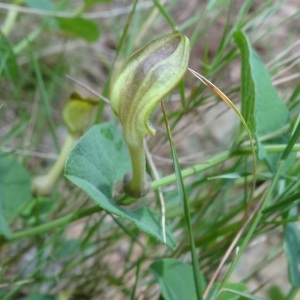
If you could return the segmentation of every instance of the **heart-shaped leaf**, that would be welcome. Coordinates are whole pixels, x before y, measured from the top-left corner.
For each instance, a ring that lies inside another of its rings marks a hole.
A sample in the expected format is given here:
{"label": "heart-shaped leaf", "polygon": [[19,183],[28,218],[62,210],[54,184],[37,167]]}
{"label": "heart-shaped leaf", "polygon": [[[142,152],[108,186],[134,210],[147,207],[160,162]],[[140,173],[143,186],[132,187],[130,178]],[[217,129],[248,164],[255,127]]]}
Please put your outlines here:
{"label": "heart-shaped leaf", "polygon": [[[126,144],[120,132],[113,124],[107,123],[92,127],[78,142],[72,150],[67,160],[65,171],[66,177],[85,192],[98,205],[109,213],[114,214],[132,222],[141,230],[159,241],[163,243],[163,238],[161,224],[159,215],[146,206],[133,210],[120,206],[113,200],[112,193],[113,185],[123,177],[125,173],[130,170],[130,161]],[[175,246],[175,241],[173,236],[169,230],[166,231],[167,245],[173,249]]]}

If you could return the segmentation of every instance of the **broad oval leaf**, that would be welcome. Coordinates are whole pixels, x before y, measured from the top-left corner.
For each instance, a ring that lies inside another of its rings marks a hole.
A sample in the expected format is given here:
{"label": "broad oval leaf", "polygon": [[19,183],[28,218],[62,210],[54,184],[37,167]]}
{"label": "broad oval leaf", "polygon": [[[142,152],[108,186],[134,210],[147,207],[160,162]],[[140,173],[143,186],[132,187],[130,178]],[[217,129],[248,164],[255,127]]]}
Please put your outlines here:
{"label": "broad oval leaf", "polygon": [[[66,162],[65,173],[66,177],[85,192],[94,202],[109,213],[114,214],[132,222],[142,231],[163,243],[163,238],[161,224],[159,215],[145,206],[135,210],[132,210],[118,205],[112,198],[112,190],[114,183],[120,180],[123,176],[130,168],[130,161],[125,141],[116,126],[110,123],[95,125],[79,140],[72,150]],[[175,240],[169,229],[166,230],[167,245],[171,248],[175,248]]]}

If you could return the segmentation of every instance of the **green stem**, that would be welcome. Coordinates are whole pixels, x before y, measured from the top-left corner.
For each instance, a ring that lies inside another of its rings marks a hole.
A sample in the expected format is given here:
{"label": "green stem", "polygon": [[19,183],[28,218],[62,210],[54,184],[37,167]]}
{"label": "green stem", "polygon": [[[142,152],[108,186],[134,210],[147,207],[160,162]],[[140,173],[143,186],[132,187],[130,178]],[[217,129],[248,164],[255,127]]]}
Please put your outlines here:
{"label": "green stem", "polygon": [[233,262],[230,266],[224,278],[220,287],[220,289],[223,287],[232,273],[236,265],[253,235],[258,225],[260,220],[262,217],[262,212],[269,204],[272,198],[273,193],[277,185],[283,167],[286,161],[282,160],[281,160],[272,181],[267,193],[267,194],[261,206],[258,211],[254,216],[252,222],[250,226],[247,230],[247,233],[245,237]]}
{"label": "green stem", "polygon": [[[102,94],[106,96],[107,92],[108,93],[110,85],[112,73],[113,70],[122,48],[126,37],[128,36],[128,32],[131,24],[132,19],[134,15],[138,1],[139,0],[135,0],[133,4],[132,9],[129,15],[124,28],[120,41],[119,41],[117,46],[115,60],[114,58],[113,65],[108,69],[110,70],[106,81],[104,85]],[[97,115],[95,119],[95,122],[99,122],[100,118],[100,116],[98,112]]]}
{"label": "green stem", "polygon": [[[183,170],[182,173],[183,178],[185,178],[201,172],[217,165],[225,161],[230,158],[240,155],[245,155],[253,153],[251,147],[244,147],[239,149],[230,151],[225,151],[216,155],[210,159],[204,162]],[[152,191],[157,189],[168,185],[176,181],[176,174],[171,174],[153,182],[152,182],[151,187]],[[264,149],[265,149],[267,153],[282,153],[285,149],[287,145],[285,144],[276,144],[274,145],[264,145]],[[300,143],[295,144],[292,150],[294,152],[300,151]]]}
{"label": "green stem", "polygon": [[15,54],[19,54],[23,49],[27,47],[30,43],[31,42],[37,38],[39,34],[43,31],[43,25],[33,31],[27,36],[20,41],[13,49],[13,50]]}
{"label": "green stem", "polygon": [[[49,222],[45,224],[26,230],[21,231],[13,234],[9,240],[15,240],[28,237],[33,236],[44,233],[71,222],[92,214],[101,210],[98,206],[94,206],[87,209],[80,210],[75,213],[66,216]],[[198,173],[204,170],[208,169],[225,161],[229,158],[235,156],[239,154],[251,154],[251,148],[246,148],[234,152],[226,151],[217,155],[208,161],[190,168],[186,169],[181,172],[183,179]],[[152,184],[152,191],[162,187],[166,186],[175,182],[176,178],[175,174],[170,175],[155,181]],[[264,147],[268,153],[283,152],[287,145],[269,145]],[[295,144],[292,151],[300,151],[300,144]],[[240,250],[239,253],[243,253]]]}
{"label": "green stem", "polygon": [[65,216],[49,222],[45,224],[32,228],[18,232],[12,234],[8,241],[12,241],[23,238],[26,238],[42,234],[49,231],[62,226],[67,225],[71,222],[72,222],[90,215],[97,212],[101,211],[101,208],[98,206],[94,206],[89,208],[80,210]]}
{"label": "green stem", "polygon": [[64,167],[66,160],[71,149],[75,142],[78,139],[70,134],[68,134],[62,148],[60,153],[56,161],[49,171],[46,175],[38,176],[33,180],[33,192],[34,192],[39,195],[48,195],[51,191],[53,187],[53,186],[60,175]]}
{"label": "green stem", "polygon": [[67,158],[70,151],[77,139],[77,138],[69,134],[68,134],[62,148],[59,156],[55,163],[51,169],[48,173],[49,180],[53,183],[55,182],[58,177],[61,173],[63,169]]}
{"label": "green stem", "polygon": [[2,32],[5,36],[9,36],[9,35],[15,24],[16,19],[18,15],[18,12],[15,10],[10,10],[7,15],[1,30]]}
{"label": "green stem", "polygon": [[[183,170],[181,172],[183,178],[185,178],[201,172],[219,164],[223,162],[236,155],[234,152],[229,151],[225,151],[217,155],[205,162]],[[168,185],[175,182],[176,180],[176,176],[175,174],[171,174],[153,182],[150,189],[154,190]]]}
{"label": "green stem", "polygon": [[190,215],[190,211],[189,202],[187,198],[182,174],[180,167],[176,150],[173,143],[173,139],[171,133],[168,121],[167,116],[163,102],[161,102],[161,105],[163,113],[167,131],[167,133],[170,145],[173,161],[176,175],[178,192],[181,199],[183,203],[185,221],[188,229],[189,238],[190,242],[193,272],[196,291],[197,297],[198,300],[203,300],[202,293],[204,289],[202,283],[198,258],[194,237],[191,219]]}
{"label": "green stem", "polygon": [[136,145],[132,146],[129,145],[129,150],[131,159],[132,167],[132,174],[126,174],[124,178],[124,190],[127,195],[134,198],[138,198],[143,196],[147,194],[150,190],[150,186],[146,171],[146,161],[144,147],[143,143],[143,139],[140,139]]}
{"label": "green stem", "polygon": [[166,10],[164,5],[161,4],[159,0],[153,0],[154,4],[158,9],[159,11],[164,17],[169,24],[173,29],[176,27],[176,23],[175,22],[172,18],[168,11]]}

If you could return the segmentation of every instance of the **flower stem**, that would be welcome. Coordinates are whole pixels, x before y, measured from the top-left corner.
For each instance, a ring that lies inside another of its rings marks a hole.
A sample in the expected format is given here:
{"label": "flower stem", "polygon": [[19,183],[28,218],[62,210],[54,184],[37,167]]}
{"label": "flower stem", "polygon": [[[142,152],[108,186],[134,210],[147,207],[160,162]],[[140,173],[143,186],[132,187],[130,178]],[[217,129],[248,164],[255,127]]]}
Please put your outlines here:
{"label": "flower stem", "polygon": [[123,184],[125,193],[129,196],[134,198],[138,198],[144,196],[149,192],[150,188],[150,179],[146,172],[146,161],[144,148],[143,143],[143,139],[141,139],[133,146],[129,146],[129,150],[131,158],[132,166],[132,173],[127,173],[124,177]]}
{"label": "flower stem", "polygon": [[38,27],[27,36],[25,37],[13,48],[14,54],[18,54],[25,48],[29,45],[30,45],[30,42],[34,41],[42,32],[44,28],[42,24],[40,27]]}
{"label": "flower stem", "polygon": [[18,11],[16,10],[10,10],[7,15],[3,24],[1,31],[2,31],[3,35],[8,36],[13,28],[13,27],[15,24],[16,19],[18,15]]}
{"label": "flower stem", "polygon": [[99,206],[95,206],[84,209],[82,209],[67,215],[38,226],[13,233],[12,236],[6,241],[10,241],[36,236],[42,234],[63,226],[67,226],[68,224],[72,222],[93,214],[102,210]]}
{"label": "flower stem", "polygon": [[54,184],[60,175],[63,169],[68,155],[77,138],[73,136],[70,134],[68,134],[62,148],[60,153],[56,161],[47,174],[34,178],[33,182],[32,191],[38,195],[47,195],[52,192],[51,191],[53,187]]}

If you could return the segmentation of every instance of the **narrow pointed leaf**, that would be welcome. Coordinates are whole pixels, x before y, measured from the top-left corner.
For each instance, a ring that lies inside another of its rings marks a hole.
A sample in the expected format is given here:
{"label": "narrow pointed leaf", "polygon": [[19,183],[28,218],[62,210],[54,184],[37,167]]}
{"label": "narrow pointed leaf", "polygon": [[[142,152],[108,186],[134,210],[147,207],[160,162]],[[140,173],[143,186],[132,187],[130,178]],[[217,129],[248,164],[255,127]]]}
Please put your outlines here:
{"label": "narrow pointed leaf", "polygon": [[[293,287],[300,288],[300,231],[297,223],[290,223],[285,226],[284,235],[284,249],[288,265],[288,269],[289,277],[290,282]],[[291,208],[289,215],[290,217],[297,216],[297,212],[296,208]]]}
{"label": "narrow pointed leaf", "polygon": [[0,76],[7,77],[5,78],[15,80],[19,78],[19,69],[18,67],[16,58],[11,46],[10,42],[8,40],[0,31]]}
{"label": "narrow pointed leaf", "polygon": [[204,290],[203,281],[201,280],[201,276],[199,264],[196,249],[191,219],[190,215],[189,202],[186,195],[185,187],[177,154],[173,141],[173,139],[169,125],[167,115],[163,103],[162,104],[162,108],[168,136],[169,141],[170,145],[174,168],[175,169],[176,179],[179,195],[181,199],[183,207],[185,220],[189,237],[191,256],[192,258],[192,262],[194,281],[196,289],[196,293],[198,300],[202,300],[202,294]]}
{"label": "narrow pointed leaf", "polygon": [[259,56],[252,47],[246,35],[241,31],[237,31],[234,35],[235,40],[241,51],[242,62],[241,83],[241,91],[242,113],[250,129],[256,140],[258,148],[258,155],[261,160],[267,155],[263,148],[262,143],[258,140],[263,136],[272,133],[280,129],[285,125],[289,123],[289,111],[279,97],[277,92],[272,83],[270,75],[264,64]]}

